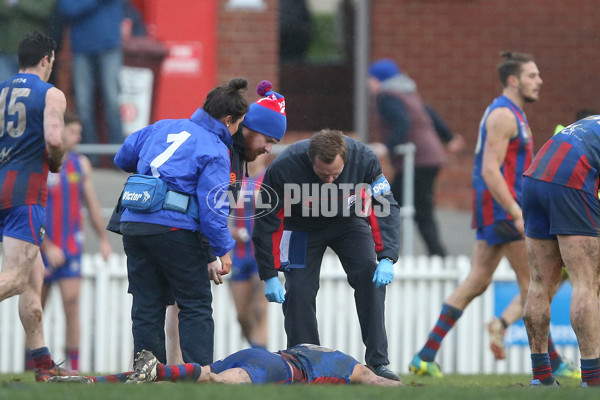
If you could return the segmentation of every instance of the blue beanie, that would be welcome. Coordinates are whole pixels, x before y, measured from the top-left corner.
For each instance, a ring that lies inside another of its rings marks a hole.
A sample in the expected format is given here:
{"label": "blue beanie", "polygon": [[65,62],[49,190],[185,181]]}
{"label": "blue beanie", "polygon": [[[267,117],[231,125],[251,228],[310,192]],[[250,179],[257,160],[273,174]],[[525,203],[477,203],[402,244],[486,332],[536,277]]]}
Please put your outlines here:
{"label": "blue beanie", "polygon": [[285,108],[285,100],[283,96],[271,90],[273,85],[268,81],[262,81],[257,87],[257,93],[261,96],[265,96],[250,105],[242,125],[248,128],[270,137],[281,140],[286,132],[287,122]]}
{"label": "blue beanie", "polygon": [[380,59],[380,60],[373,62],[369,68],[369,74],[374,77],[381,81],[386,80],[394,76],[401,74],[401,71],[397,64],[391,59]]}

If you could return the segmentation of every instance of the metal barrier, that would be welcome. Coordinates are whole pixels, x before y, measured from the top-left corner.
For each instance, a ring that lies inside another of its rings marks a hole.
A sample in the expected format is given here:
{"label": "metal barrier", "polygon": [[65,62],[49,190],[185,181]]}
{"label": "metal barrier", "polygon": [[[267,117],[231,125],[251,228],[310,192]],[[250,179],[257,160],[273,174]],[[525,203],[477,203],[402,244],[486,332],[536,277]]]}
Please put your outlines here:
{"label": "metal barrier", "polygon": [[[411,358],[423,345],[439,314],[442,302],[467,275],[471,261],[465,256],[443,258],[420,256],[401,258],[396,265],[396,279],[387,287],[386,321],[391,369],[406,373]],[[126,259],[124,255],[114,255],[106,264],[99,254],[86,254],[82,259],[83,277],[80,305],[81,329],[80,370],[87,372],[115,372],[129,370],[132,356],[131,315],[131,296],[127,294]],[[493,286],[486,293],[473,301],[454,328],[445,339],[437,358],[444,373],[530,373],[529,349],[525,346],[513,346],[508,348],[506,361],[496,362],[490,350],[485,324],[493,315]],[[317,315],[320,332],[321,344],[339,349],[363,361],[364,349],[354,303],[354,297],[338,258],[327,253],[322,265],[321,284],[317,300]],[[227,280],[223,285],[213,287],[213,303],[215,326],[215,360],[248,346],[242,338]],[[21,372],[24,367],[24,335],[17,311],[17,297],[0,302],[0,373]],[[54,287],[50,293],[44,318],[46,342],[56,360],[65,359],[65,323],[59,291]],[[269,303],[269,349],[274,351],[286,346],[281,304]],[[514,274],[504,259],[495,275],[495,280],[514,280]],[[579,361],[577,346],[558,346],[566,360]]]}
{"label": "metal barrier", "polygon": [[399,155],[403,155],[403,199],[396,199],[396,201],[401,202],[400,213],[402,220],[402,243],[401,254],[405,257],[413,256],[414,252],[414,217],[415,213],[414,202],[414,173],[415,165],[414,160],[416,148],[414,144],[409,142],[395,147],[394,152]]}

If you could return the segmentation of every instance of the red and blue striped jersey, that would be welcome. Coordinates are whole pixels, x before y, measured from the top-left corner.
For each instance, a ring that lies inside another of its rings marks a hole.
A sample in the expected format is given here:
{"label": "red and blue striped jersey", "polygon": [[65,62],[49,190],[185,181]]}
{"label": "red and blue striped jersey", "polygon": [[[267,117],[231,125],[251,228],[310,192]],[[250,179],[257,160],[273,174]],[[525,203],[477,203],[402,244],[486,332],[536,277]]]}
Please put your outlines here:
{"label": "red and blue striped jersey", "polygon": [[[259,191],[266,169],[264,169],[260,174],[255,177],[248,178],[244,176],[241,184],[241,188],[239,192],[237,202],[231,213],[235,227],[239,229],[244,227],[251,237],[254,226],[254,215],[256,199],[258,195]],[[250,258],[254,259],[254,248],[251,240],[244,243],[237,242],[232,256],[236,259],[243,259]]]}
{"label": "red and blue striped jersey", "polygon": [[600,165],[600,115],[594,115],[575,122],[562,130],[546,142],[536,155],[531,165],[524,175],[536,179],[580,190],[594,195],[598,194]]}
{"label": "red and blue striped jersey", "polygon": [[41,80],[36,74],[25,74],[19,73],[4,82],[0,82],[0,210],[23,205],[46,205],[47,195],[46,181],[48,173],[48,167],[44,133],[44,115],[46,92],[53,86]]}
{"label": "red and blue striped jersey", "polygon": [[523,173],[529,166],[533,157],[533,142],[530,129],[524,112],[513,102],[502,94],[492,102],[485,112],[479,126],[479,132],[474,161],[474,166],[472,178],[473,206],[473,227],[479,228],[490,225],[497,221],[513,219],[494,199],[482,176],[483,150],[487,135],[486,122],[489,115],[493,110],[502,107],[507,107],[515,116],[518,124],[518,134],[510,139],[504,161],[501,166],[501,172],[514,199],[521,205],[522,177]]}
{"label": "red and blue striped jersey", "polygon": [[64,251],[67,256],[77,256],[81,254],[82,248],[82,221],[83,187],[84,175],[78,154],[71,152],[66,156],[60,173],[49,173],[47,182],[48,192],[46,232],[47,237]]}

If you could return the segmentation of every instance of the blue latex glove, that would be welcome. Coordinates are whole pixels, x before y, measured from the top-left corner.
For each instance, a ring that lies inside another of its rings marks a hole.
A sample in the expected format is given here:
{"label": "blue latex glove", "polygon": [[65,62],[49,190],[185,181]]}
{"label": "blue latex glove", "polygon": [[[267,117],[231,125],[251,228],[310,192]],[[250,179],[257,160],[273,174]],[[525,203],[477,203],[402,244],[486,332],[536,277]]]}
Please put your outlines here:
{"label": "blue latex glove", "polygon": [[376,283],[376,287],[379,288],[387,285],[392,282],[394,277],[393,262],[387,259],[383,259],[379,261],[379,262],[375,272],[373,278],[372,282]]}
{"label": "blue latex glove", "polygon": [[285,300],[285,296],[283,287],[281,283],[277,277],[271,277],[265,281],[266,286],[265,287],[265,295],[268,301],[271,302],[283,303]]}

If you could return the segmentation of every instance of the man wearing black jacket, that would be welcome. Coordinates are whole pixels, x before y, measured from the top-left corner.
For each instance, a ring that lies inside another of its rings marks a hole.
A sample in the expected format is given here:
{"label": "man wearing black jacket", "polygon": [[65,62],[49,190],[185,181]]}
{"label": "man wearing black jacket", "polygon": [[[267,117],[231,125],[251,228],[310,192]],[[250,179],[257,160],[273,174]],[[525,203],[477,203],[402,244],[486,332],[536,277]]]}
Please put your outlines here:
{"label": "man wearing black jacket", "polygon": [[[288,147],[266,170],[259,202],[267,212],[256,218],[253,239],[260,278],[266,282],[265,295],[269,301],[283,303],[288,348],[303,343],[320,343],[316,315],[316,297],[319,286],[319,276],[322,259],[327,247],[331,248],[339,257],[355,295],[356,307],[366,350],[365,361],[379,375],[389,379],[400,379],[388,369],[387,342],[384,319],[385,286],[393,280],[393,266],[399,255],[400,218],[398,206],[376,156],[368,147],[338,131],[322,130],[308,140],[302,140]],[[286,279],[284,292],[278,277],[278,271],[283,271]]]}

